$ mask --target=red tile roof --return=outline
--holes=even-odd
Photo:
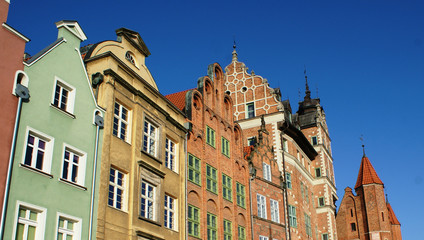
[[[394,225],[400,225],[400,223],[397,218],[390,204],[388,202],[386,205],[388,209],[389,215],[389,219],[391,224]]]
[[[369,159],[364,155],[362,158],[362,160],[356,184],[354,188],[356,189],[357,188],[363,185],[376,183],[374,184],[384,184],[378,176]]]
[[[254,146],[247,146],[245,147],[244,147],[243,151],[244,155],[244,159],[247,160],[247,159],[251,154],[252,150],[253,152]]]
[[[189,89],[187,90],[186,90],[179,92],[167,95],[164,97],[166,98],[173,103],[176,107],[182,111],[185,107],[185,99],[186,93],[193,89]]]

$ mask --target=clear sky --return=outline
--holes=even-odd
[[[362,153],[360,138],[363,134],[366,152],[383,183],[391,204],[402,226],[403,239],[423,239],[422,230],[424,223],[424,129],[422,124],[424,119],[423,89],[424,85],[424,1],[400,1],[388,0],[304,1],[257,0],[231,1],[174,1],[121,1],[101,0],[59,2],[50,0],[36,1],[11,0],[8,21],[10,25],[32,40],[27,45],[27,52],[33,55],[55,40],[58,35],[54,23],[61,20],[77,20],[88,37],[84,45],[105,40],[116,40],[115,30],[122,26],[139,32],[152,54],[145,61],[163,95],[195,87],[198,77],[206,75],[208,65],[217,61],[223,68],[231,62],[233,39],[236,39],[239,59],[258,75],[266,77],[272,87],[280,87],[284,99],[290,99],[293,109],[297,109],[297,103],[304,94],[304,64],[306,66],[309,83],[313,97],[319,96],[324,107],[330,132],[339,200],[339,205],[347,186],[354,187],[359,169]]]

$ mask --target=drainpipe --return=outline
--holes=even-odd
[[[281,130],[280,139],[282,146],[283,151],[282,152],[283,173],[284,181],[284,186],[283,190],[285,201],[285,209],[286,207],[285,214],[286,224],[287,228],[286,233],[286,239],[289,240],[291,239],[290,226],[290,220],[287,216],[289,212],[288,195],[287,193],[286,176],[285,156],[284,151],[283,140],[282,135],[286,129],[287,129],[288,125],[283,129]],[[284,123],[283,126],[284,128]]]
[[[95,149],[94,161],[92,178],[92,182],[91,189],[92,189],[91,194],[90,212],[89,227],[89,238],[87,239],[91,240],[92,238],[93,232],[92,234],[93,228],[93,221],[94,215],[93,217],[94,207],[95,187],[96,182],[97,168],[98,155],[99,135],[100,129],[104,128],[103,127],[103,119],[101,116],[97,115],[95,117],[96,132]]]
[[[188,240],[188,228],[187,224],[188,220],[188,200],[187,191],[188,181],[187,177],[188,173],[188,152],[187,145],[189,131],[193,130],[192,129],[192,123],[188,122],[186,122],[185,121],[184,126],[187,130],[187,131],[185,135],[184,147],[185,155],[185,225],[185,239]]]
[[[251,227],[251,239],[254,239],[254,231],[253,220],[252,203],[252,197],[251,184],[252,180],[254,180],[256,176],[256,169],[255,169],[253,164],[249,159],[249,187],[250,203]]]
[[[30,97],[28,88],[18,83],[15,89],[15,93],[18,98],[18,103],[16,115],[13,135],[8,166],[8,170],[7,174],[5,190],[2,208],[1,220],[0,227],[0,233],[1,239],[3,239],[5,223],[6,213],[9,194],[10,188],[10,184],[13,166],[13,163],[16,145],[16,141],[18,130],[22,105],[22,102],[29,102],[29,97]]]

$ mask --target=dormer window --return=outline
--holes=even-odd
[[[125,58],[129,61],[135,66],[137,66],[136,63],[136,62],[134,54],[128,51],[127,51],[125,55]]]

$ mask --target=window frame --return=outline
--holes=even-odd
[[[269,238],[265,236],[259,235],[259,240],[269,240]]]
[[[223,236],[224,236],[223,240],[232,240],[232,222],[230,220],[224,219],[223,220]]]
[[[227,175],[223,173],[222,176],[222,190],[223,198],[231,202],[233,201],[232,198],[232,178]]]
[[[329,240],[329,238],[328,233],[323,233],[322,235],[321,233],[322,240]]]
[[[325,198],[323,197],[319,197],[318,200],[318,207],[324,207],[325,205]],[[323,204],[321,204],[321,199],[322,201]]]
[[[85,183],[86,167],[87,155],[88,154],[68,144],[64,143],[63,145],[62,160],[62,167],[60,176],[60,180],[61,180],[75,184],[84,187]],[[72,172],[69,171],[69,164],[68,167],[68,175],[65,179],[64,177],[65,165],[66,159],[65,161],[66,152],[68,152],[71,156],[75,156],[75,155],[79,157],[79,162],[77,165],[78,169],[77,170],[77,177],[76,181],[72,181]],[[70,157],[69,162],[69,163],[72,166],[76,164],[71,163],[71,159]],[[69,175],[71,176],[69,179]]]
[[[160,137],[160,129],[159,125],[155,123],[149,118],[145,118],[143,122],[143,132],[142,147],[142,151],[156,158],[158,157],[158,152]],[[148,131],[146,133],[146,126]],[[153,145],[153,150],[151,149],[152,147]],[[152,130],[153,127],[153,132]]]
[[[282,145],[283,147],[283,151],[287,153],[289,152],[288,149],[288,140],[286,138],[282,138],[284,139],[281,141],[283,141]]]
[[[287,172],[285,172],[286,182],[286,186],[288,189],[292,189],[292,182],[291,173]]]
[[[271,221],[278,223],[280,223],[279,205],[279,203],[277,200],[271,199],[270,200],[270,205],[271,217]]]
[[[270,164],[268,164],[264,162],[263,163],[263,179],[264,179],[271,182],[272,180],[272,175],[271,168]]]
[[[246,190],[245,185],[242,184],[236,181],[236,183],[237,205],[243,208],[246,208]]]
[[[221,153],[227,157],[230,158],[230,147],[229,140],[225,139],[227,138],[221,137]]]
[[[131,110],[125,106],[120,102],[117,100],[115,100],[113,110],[112,135],[128,143],[131,143],[131,119],[132,115],[131,114]],[[123,110],[127,111],[126,112],[126,119],[122,119]],[[125,134],[122,134],[121,130],[124,123],[125,125]],[[116,114],[117,106],[118,104],[118,113],[119,115]],[[117,119],[118,123],[115,123],[115,119]],[[115,124],[117,124],[117,129],[115,129]]]
[[[206,189],[211,192],[215,194],[218,194],[218,177],[217,179],[218,174],[218,170],[212,166],[208,164],[206,164]],[[215,173],[213,177],[213,172]],[[210,171],[207,170],[210,169]],[[211,174],[208,173],[210,172]]]
[[[53,154],[54,144],[54,138],[30,127],[27,127],[26,131],[25,144],[23,144],[23,149],[22,160],[21,164],[37,172],[41,172],[45,173],[49,175],[51,174],[51,167]],[[45,147],[43,156],[42,165],[41,169],[37,168],[36,165],[36,159],[32,159],[37,157],[35,153],[34,152],[34,148],[33,148],[31,156],[31,164],[29,165],[24,162],[26,162],[26,158],[28,143],[29,135],[31,135],[36,138],[41,139],[45,142]],[[35,146],[35,142],[34,141],[33,146]]]
[[[156,200],[156,192],[157,186],[149,182],[144,179],[141,179],[140,190],[141,188],[140,195],[140,207],[139,216],[145,219],[150,219],[148,220],[156,221]],[[151,188],[152,196],[149,196],[145,194],[143,194],[143,184]],[[143,209],[143,200],[144,198],[147,203],[148,204],[144,203],[145,207]],[[150,190],[145,187],[145,191],[149,191]],[[149,201],[151,201],[151,205],[149,208]],[[149,215],[150,213],[151,211],[151,216]],[[144,215],[143,213],[144,210]]]
[[[109,176],[108,198],[108,206],[122,211],[126,211],[126,201],[127,197],[126,196],[127,192],[126,190],[127,174],[113,167],[110,167]],[[121,208],[117,207],[118,202],[117,197],[118,199],[117,189],[121,190],[121,198],[120,205],[121,203]],[[112,186],[114,190],[113,194],[112,205],[109,204],[110,198],[109,200],[111,187]],[[115,171],[114,179],[114,183],[110,181],[111,175],[111,170]],[[120,173],[122,176],[121,183],[123,184],[119,185],[118,181],[118,177]]]
[[[176,230],[177,228],[177,224],[175,224],[179,221],[175,221],[179,218],[178,217],[176,205],[177,207],[178,205],[177,199],[165,193],[164,198],[164,227],[165,227],[169,229]]]
[[[240,225],[238,225],[238,240],[246,240],[246,228]]]
[[[312,236],[312,232],[311,221],[310,217],[305,211],[304,215],[305,221],[305,229],[306,235],[310,237]]]
[[[187,231],[189,236],[200,238],[201,227],[200,224],[200,209],[190,204],[188,204],[187,213]],[[193,226],[192,229],[193,231],[195,230],[193,227],[197,226],[197,234],[192,232],[190,232],[190,222]],[[195,211],[197,211],[197,219],[196,216]],[[189,216],[191,215],[192,217]],[[191,207],[191,211],[190,209]]]
[[[318,145],[318,136],[312,136],[311,139],[311,144],[314,146]]]
[[[298,228],[297,227],[297,220],[296,207],[292,205],[289,204],[288,207],[289,210],[288,211],[290,227]]]
[[[177,169],[178,163],[178,153],[177,148],[178,150],[178,144],[168,137],[166,137],[165,144],[165,166],[169,169],[177,173],[178,173],[178,167]],[[173,148],[172,146],[173,144]]]
[[[265,219],[267,219],[267,211],[266,202],[266,198],[265,196],[258,193],[257,194],[257,203],[258,217]]]
[[[76,93],[76,89],[75,87],[56,76],[55,77],[54,85],[53,89],[51,105],[58,109],[67,113],[74,114],[75,100]],[[66,98],[65,108],[62,108],[61,105],[63,98],[62,100],[63,95],[62,90],[66,90],[68,92]],[[61,87],[60,95],[59,93],[60,97],[56,105],[56,95],[57,87]]]
[[[35,205],[20,201],[17,201],[16,206],[15,213],[15,217],[13,231],[13,238],[11,239],[17,239],[18,223],[24,224],[24,229],[27,223],[29,226],[30,224],[35,225],[35,239],[44,239],[45,230],[46,222],[46,213],[47,209],[42,207],[37,206]],[[24,219],[20,219],[19,214],[21,206],[24,209],[31,211],[31,210],[37,213],[37,219],[34,224],[34,220],[29,219],[25,218]],[[24,231],[24,237],[25,235],[25,229]],[[21,222],[19,221],[22,220]]]
[[[254,102],[248,102],[250,103],[246,103],[246,119],[254,118],[255,116],[255,106]],[[254,109],[250,109],[251,106]]]
[[[206,143],[214,148],[216,148],[216,134],[215,130],[210,127],[207,124],[206,126]]]
[[[83,219],[79,218],[65,214],[61,213],[57,213],[57,220],[56,235],[55,239],[58,239],[58,236],[60,232],[61,231],[66,234],[71,233],[69,230],[65,229],[60,230],[59,223],[61,218],[69,222],[69,221],[73,222],[74,226],[73,235],[73,240],[79,240],[81,239],[82,225],[81,227],[82,220]],[[62,239],[67,239],[65,238],[64,238]]]
[[[315,177],[318,178],[322,176],[322,171],[321,167],[317,167],[316,169],[315,167]]]
[[[201,160],[195,156],[190,153],[188,153],[188,164],[187,162],[188,168],[188,174],[187,179],[191,182],[199,186],[201,186]],[[192,157],[194,166],[191,166],[190,163],[190,157]],[[194,179],[190,179],[190,173],[192,170]],[[198,168],[197,168],[195,163],[198,159]]]
[[[209,212],[207,212],[207,240],[216,240],[218,239],[217,222],[217,217],[216,215]]]

